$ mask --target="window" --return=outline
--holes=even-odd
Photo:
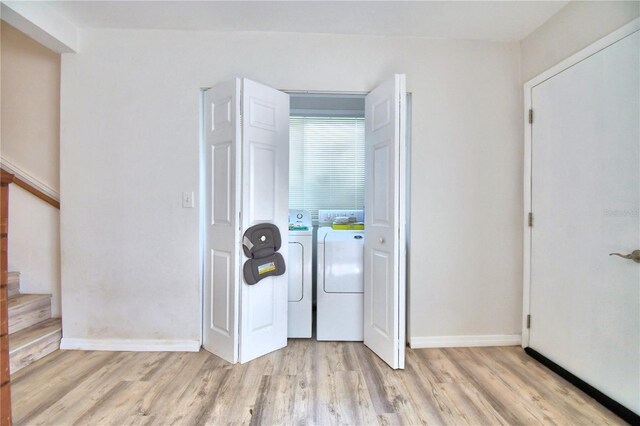
[[[289,200],[290,208],[310,210],[314,222],[318,217],[318,209],[364,209],[364,118],[342,117],[319,117],[291,116],[290,121],[290,155]]]

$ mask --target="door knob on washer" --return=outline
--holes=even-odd
[[[385,241],[384,237],[380,237],[379,240],[379,241],[382,245]]]
[[[637,263],[640,263],[640,250],[634,250],[629,254],[623,255],[625,254],[617,253],[611,253],[608,255],[613,256],[618,256],[627,259],[632,260]]]

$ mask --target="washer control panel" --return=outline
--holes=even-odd
[[[312,221],[310,212],[306,210],[298,209],[289,209],[289,230],[308,230],[312,229]]]
[[[330,225],[336,222],[336,218],[340,218],[338,220],[346,218],[346,223],[355,222],[359,223],[364,221],[364,210],[319,210],[318,217],[318,223],[322,226]]]

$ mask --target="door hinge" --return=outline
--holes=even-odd
[[[527,319],[526,323],[527,329],[530,329],[531,325],[531,315],[529,315],[531,314],[527,315]]]
[[[528,121],[531,125],[533,122],[533,110],[531,109],[529,109],[528,114]]]
[[[531,227],[533,226],[533,214],[534,213],[530,212],[528,214],[528,226]]]

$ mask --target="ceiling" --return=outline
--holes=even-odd
[[[78,27],[86,28],[167,29],[228,31],[256,31],[399,36],[507,41],[519,41],[536,29],[566,5],[567,1],[340,1],[146,1],[53,1],[45,2]]]

